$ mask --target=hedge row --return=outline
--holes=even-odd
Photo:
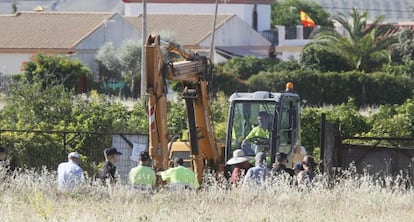
[[[252,91],[260,90],[279,91],[283,90],[286,82],[293,81],[295,85],[295,89],[301,96],[304,101],[311,105],[340,104],[344,103],[351,98],[355,98],[355,102],[357,106],[385,104],[402,104],[408,98],[413,97],[414,80],[403,76],[393,76],[389,74],[381,72],[372,73],[368,74],[355,71],[340,73],[333,72],[323,73],[311,71],[299,70],[287,72],[288,71],[276,72],[262,72],[249,78],[248,82],[249,90]]]

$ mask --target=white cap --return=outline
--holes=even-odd
[[[72,152],[68,154],[68,158],[80,158],[80,156],[78,152]]]

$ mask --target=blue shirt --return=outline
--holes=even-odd
[[[57,170],[58,176],[57,180],[58,184],[58,189],[63,190],[68,190],[73,189],[79,184],[83,182],[84,182],[84,177],[82,168],[77,164],[69,160],[68,162],[60,163]]]
[[[251,183],[254,184],[258,184],[258,185],[265,181],[269,173],[268,168],[263,165],[259,166],[256,166],[249,169],[246,174],[244,178],[243,184],[247,184]]]

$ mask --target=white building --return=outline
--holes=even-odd
[[[19,12],[15,14],[0,15],[0,30],[3,30],[0,36],[0,73],[7,75],[20,73],[22,64],[30,60],[32,56],[41,53],[52,55],[58,54],[77,57],[95,73],[97,73],[98,66],[95,57],[98,50],[107,42],[112,42],[115,47],[119,47],[125,39],[138,39],[140,32],[120,14],[116,13],[70,12]]]
[[[234,14],[241,18],[244,22],[258,31],[267,30],[271,28],[271,4],[276,1],[272,0],[219,0],[218,9],[218,14]],[[215,11],[215,0],[147,0],[147,14],[169,14],[173,13],[180,14],[205,14],[214,15]],[[134,3],[125,3],[125,16],[137,16],[142,14],[142,1],[133,0]],[[257,30],[255,27],[255,21],[257,21]]]
[[[243,56],[250,55],[262,58],[267,58],[271,49],[271,43],[252,28],[237,16],[233,14],[219,14],[217,19],[213,50],[213,63],[218,63],[223,62],[228,59],[235,56]],[[214,15],[198,14],[148,14],[147,21],[148,34],[158,34],[166,32],[173,36],[174,42],[187,49],[189,49],[203,55],[209,56],[211,45],[212,31],[213,27]],[[140,15],[136,17],[124,17],[128,20],[139,30],[142,30],[142,19]]]

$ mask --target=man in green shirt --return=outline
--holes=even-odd
[[[270,122],[269,118],[269,114],[266,113],[268,112],[261,111],[259,114],[258,119],[259,125],[253,128],[245,138],[244,140],[247,140],[254,137],[258,137],[269,138],[269,122]]]
[[[258,149],[258,144],[254,144],[255,146],[256,147],[247,148],[245,148],[250,146],[246,146],[246,141],[250,141],[248,140],[252,138],[258,137],[262,139],[269,139],[270,131],[269,132],[271,121],[270,117],[268,113],[264,111],[260,111],[262,112],[259,112],[258,119],[259,125],[253,128],[249,133],[244,139],[241,146],[247,155],[254,155],[260,150],[256,150]]]
[[[195,175],[193,171],[183,166],[183,159],[178,157],[174,159],[174,167],[162,172],[161,175],[162,180],[167,182],[171,187],[173,189],[196,189],[200,186]]]
[[[156,182],[156,176],[154,171],[149,167],[148,168],[150,158],[148,152],[143,150],[140,154],[140,159],[137,167],[135,167],[130,170],[129,177],[130,182],[133,187],[140,190],[153,190],[155,186]]]

